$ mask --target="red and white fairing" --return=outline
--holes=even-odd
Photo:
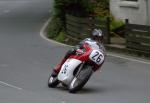
[[[94,44],[90,43],[92,44],[88,43],[85,43],[83,47],[84,49],[85,50],[78,49],[76,52],[77,55],[74,55],[70,56],[62,66],[60,71],[58,75],[58,80],[62,82],[67,85],[69,85],[73,79],[74,77],[73,73],[76,68],[81,64],[84,62],[85,64],[86,62],[90,64],[94,67],[99,66],[104,62],[104,53],[100,50],[99,50],[97,45],[93,43]],[[95,71],[94,69],[96,68],[93,68],[93,71]]]

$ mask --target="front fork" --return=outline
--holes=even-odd
[[[82,80],[82,79],[86,78],[86,77],[89,73],[90,75],[92,71],[92,74],[94,72],[93,68],[94,67],[90,65],[85,63],[84,61],[80,66],[75,76],[77,78]]]

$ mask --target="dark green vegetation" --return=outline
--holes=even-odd
[[[52,12],[52,19],[49,25],[48,30],[48,37],[52,39],[54,39],[60,42],[64,42],[63,43],[69,39],[64,39],[63,41],[63,38],[66,38],[65,34],[67,34],[66,31],[67,24],[66,21],[66,14],[67,14],[78,17],[85,18],[91,17],[92,18],[100,20],[102,19],[106,19],[108,16],[110,19],[110,24],[109,22],[110,27],[110,31],[112,36],[117,35],[115,32],[119,29],[118,28],[120,29],[120,27],[124,27],[124,23],[121,21],[115,20],[111,14],[110,16],[109,9],[109,0],[55,0],[54,3],[54,8]]]
[[[109,0],[55,0],[54,3],[54,8],[51,22],[50,23],[48,29],[48,37],[56,40],[62,42],[64,42],[68,40],[65,35],[66,34],[66,14],[72,15],[78,17],[86,18],[88,17],[102,19],[100,18],[105,18],[109,16]],[[64,39],[65,38],[67,39]]]

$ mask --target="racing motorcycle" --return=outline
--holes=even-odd
[[[48,86],[53,88],[57,86],[60,83],[64,86],[68,88],[70,93],[75,93],[80,90],[82,89],[82,88],[87,82],[95,70],[94,70],[95,68],[93,67],[101,65],[104,61],[104,56],[103,52],[98,49],[96,49],[93,47],[87,44],[84,44],[83,47],[83,49],[77,49],[75,55],[71,55],[65,62],[62,66],[60,71],[57,76],[58,77],[54,77],[56,78],[50,76],[48,80]]]

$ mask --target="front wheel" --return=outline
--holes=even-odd
[[[56,75],[56,77],[52,77],[51,74],[48,79],[48,87],[53,88],[54,88],[59,84],[59,80],[58,80]]]
[[[69,87],[69,92],[71,93],[75,93],[83,88],[83,87],[87,82],[91,76],[93,72],[92,68],[90,67],[92,66],[86,66],[79,72],[80,73],[76,75],[78,76],[75,76],[71,83]]]

